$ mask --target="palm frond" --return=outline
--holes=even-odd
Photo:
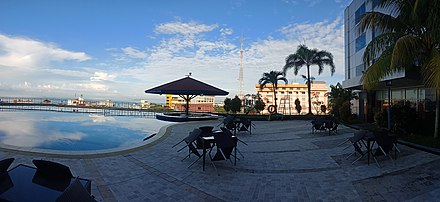
[[[397,40],[393,49],[392,58],[390,65],[392,69],[396,71],[411,68],[414,64],[415,60],[419,57],[419,52],[421,49],[420,44],[420,40],[417,38],[413,36],[409,35],[404,35],[406,36],[401,37]]]
[[[380,56],[382,52],[390,48],[394,44],[395,44],[398,39],[405,35],[398,33],[385,33],[378,36],[371,41],[370,42],[367,46],[364,51],[363,60],[365,66],[367,67],[371,65],[374,60]]]
[[[391,50],[386,50],[388,51],[383,52],[381,56],[377,59],[377,61],[367,69],[361,78],[362,85],[363,85],[365,89],[372,89],[379,83],[382,78],[392,73],[394,73],[393,72],[390,67],[391,57],[392,57]]]
[[[369,29],[374,30],[379,29],[383,33],[395,30],[397,28],[402,26],[402,25],[395,17],[391,16],[392,15],[372,11],[374,12],[366,12],[362,17],[359,24],[358,31],[359,34],[364,32],[368,30]]]
[[[426,64],[427,65],[422,66],[422,74],[424,78],[425,84],[427,87],[440,88],[440,51],[434,48],[431,52],[429,58],[430,58]]]

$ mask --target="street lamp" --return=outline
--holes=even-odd
[[[390,132],[391,128],[391,91],[392,81],[390,80],[388,81],[386,81],[386,86],[388,86],[388,129]]]

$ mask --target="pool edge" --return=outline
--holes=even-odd
[[[122,155],[134,152],[147,148],[151,147],[161,142],[171,135],[171,127],[177,124],[173,123],[161,127],[154,137],[147,141],[148,142],[138,147],[123,149],[125,148],[118,148],[106,150],[81,151],[71,151],[51,150],[31,148],[25,148],[6,145],[0,145],[0,151],[7,152],[11,152],[17,154],[40,156],[55,158],[59,158],[82,159],[86,159],[106,157],[114,156],[118,155]]]

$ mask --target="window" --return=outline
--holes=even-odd
[[[360,21],[362,17],[365,13],[365,3],[363,3],[357,10],[355,13],[355,24],[358,24]]]
[[[355,48],[356,52],[360,50],[365,47],[366,43],[366,36],[364,32],[363,34],[362,34],[357,38],[356,39],[355,44]]]
[[[292,94],[292,92],[290,91],[287,93]]]
[[[305,92],[300,92],[303,94],[305,94]]]

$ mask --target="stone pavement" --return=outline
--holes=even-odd
[[[372,161],[369,166],[365,157],[353,165],[351,163],[356,157],[345,158],[354,150],[350,147],[343,150],[349,143],[337,146],[353,135],[354,130],[340,125],[337,135],[330,136],[326,133],[320,132],[311,135],[310,121],[295,120],[273,122],[257,121],[251,135],[242,132],[237,136],[249,145],[239,144],[239,149],[244,156],[234,166],[227,162],[216,162],[219,176],[207,158],[206,170],[202,172],[202,159],[188,169],[187,167],[195,159],[195,155],[181,162],[188,150],[177,151],[179,147],[171,148],[171,146],[183,139],[194,128],[208,125],[217,126],[221,121],[212,121],[177,124],[169,127],[163,137],[141,150],[124,152],[106,156],[83,156],[82,158],[65,156],[55,156],[13,151],[4,149],[0,151],[0,158],[15,157],[14,166],[20,163],[31,165],[32,159],[47,159],[69,165],[74,175],[92,179],[92,193],[98,201],[362,201],[432,201],[440,199],[440,160],[438,156],[399,145],[402,152],[394,163],[384,156],[378,157],[381,168]]]

